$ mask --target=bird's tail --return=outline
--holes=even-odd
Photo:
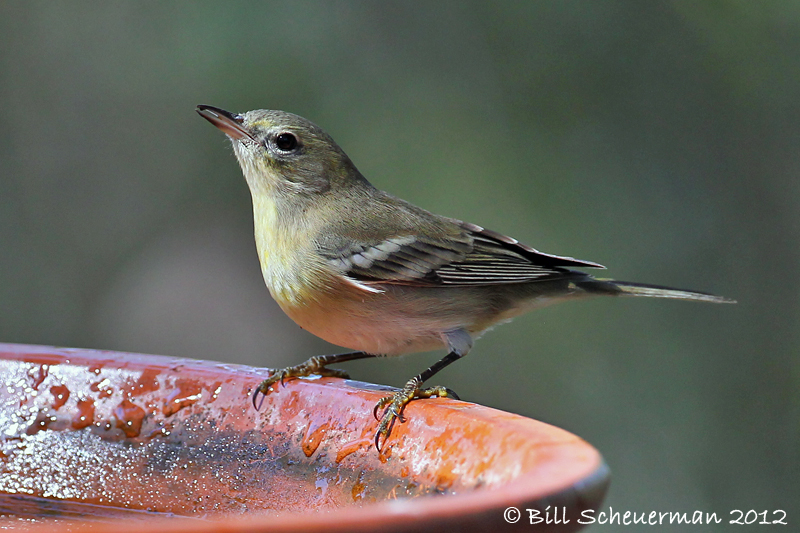
[[[602,279],[592,279],[576,283],[579,287],[590,293],[624,296],[635,296],[700,301],[715,303],[736,303],[736,300],[701,292],[648,284]]]

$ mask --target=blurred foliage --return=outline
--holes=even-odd
[[[800,290],[784,284],[800,267],[800,2],[639,2],[621,1],[495,2],[100,3],[4,1],[0,8],[0,340],[149,352],[269,366],[287,365],[335,349],[301,331],[279,312],[262,284],[252,238],[248,192],[226,139],[192,111],[201,102],[237,111],[259,108],[284,109],[305,116],[327,129],[374,184],[433,211],[497,229],[548,252],[606,263],[611,277],[711,291],[739,299],[737,306],[608,299],[550,307],[487,333],[468,357],[436,377],[464,398],[544,420],[573,431],[602,450],[615,476],[607,505],[631,511],[789,509],[800,500],[800,358]],[[442,354],[351,363],[357,379],[399,385]]]

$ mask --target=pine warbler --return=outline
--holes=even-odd
[[[274,384],[287,378],[314,375],[348,377],[344,371],[326,368],[333,363],[446,348],[447,355],[375,405],[374,415],[379,421],[374,442],[379,452],[407,403],[418,398],[454,395],[444,387],[422,388],[422,384],[446,366],[468,353],[475,339],[491,327],[530,310],[564,300],[596,296],[641,296],[725,303],[734,301],[706,293],[596,278],[570,267],[605,268],[597,263],[543,253],[509,237],[470,223],[436,215],[380,190],[367,181],[333,139],[311,121],[283,111],[257,110],[237,114],[201,104],[196,111],[228,136],[252,194],[257,249],[265,282],[278,306],[302,328],[331,343],[357,351],[343,354],[316,356],[299,365],[277,371],[259,385],[252,399],[255,406],[260,393],[266,396]]]

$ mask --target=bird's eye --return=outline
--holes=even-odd
[[[280,150],[285,152],[289,152],[295,149],[298,145],[298,140],[296,136],[291,133],[285,132],[281,133],[275,137],[275,146]]]

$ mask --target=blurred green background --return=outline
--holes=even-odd
[[[475,2],[76,3],[3,1],[0,9],[0,341],[136,351],[280,367],[337,349],[315,339],[283,316],[263,285],[254,248],[249,194],[227,139],[193,111],[200,102],[238,111],[260,108],[284,109],[307,117],[329,131],[373,184],[435,212],[505,232],[544,251],[607,264],[609,277],[709,291],[738,299],[736,307],[638,299],[601,299],[546,308],[488,332],[466,359],[445,370],[434,381],[454,388],[462,398],[553,423],[584,437],[603,453],[614,474],[607,504],[624,511],[709,511],[794,509],[789,523],[797,523],[800,498],[800,290],[800,4],[796,2]],[[398,386],[444,354],[438,353],[348,364],[353,378]],[[595,526],[598,531],[632,531],[632,527]]]

